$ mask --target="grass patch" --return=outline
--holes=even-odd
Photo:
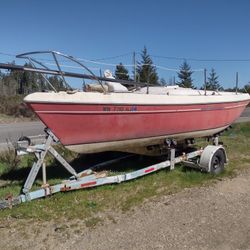
[[[229,163],[224,172],[218,176],[214,176],[185,168],[180,165],[174,171],[162,170],[153,174],[128,182],[97,187],[89,189],[56,194],[45,199],[35,200],[29,203],[24,203],[17,207],[11,210],[4,210],[0,211],[0,221],[10,217],[13,218],[46,220],[81,219],[85,221],[86,226],[93,227],[104,219],[96,216],[98,213],[108,211],[126,211],[148,199],[177,192],[185,188],[210,184],[224,177],[232,177],[236,175],[238,171],[250,166],[250,156],[249,152],[250,144],[250,123],[236,124],[233,129],[228,131],[221,138],[225,145],[229,159]],[[4,162],[0,162],[0,181],[6,181],[7,183],[4,187],[0,188],[0,198],[10,193],[17,195],[27,175],[33,160],[31,156],[23,157],[15,170],[8,170]],[[161,161],[157,158],[135,157],[113,165],[106,171],[124,172],[132,169],[144,167]],[[103,161],[108,154],[101,154],[89,156],[82,156],[75,159],[76,155],[59,148],[58,150],[74,165],[76,169],[81,169],[86,168],[95,163]],[[63,179],[67,178],[68,174],[49,157],[47,161],[48,166],[47,171],[51,185],[59,182]],[[42,184],[40,172],[33,188],[37,188]]]
[[[88,218],[85,222],[85,225],[88,227],[95,227],[95,226],[103,221],[101,218],[97,217],[90,217],[92,218]]]

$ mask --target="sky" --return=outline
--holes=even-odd
[[[130,0],[117,1],[111,0],[99,1],[95,0],[87,1],[73,0],[69,1],[49,0],[36,1],[32,0],[9,0],[0,2],[0,62],[9,62],[15,59],[12,55],[29,51],[42,50],[54,50],[83,59],[93,60],[97,63],[84,62],[99,75],[99,68],[103,70],[108,68],[114,71],[114,65],[121,62],[126,65],[132,65],[132,53],[136,51],[136,59],[140,62],[140,53],[145,45],[154,63],[154,64],[160,66],[157,71],[159,76],[168,80],[175,76],[178,81],[177,72],[185,57],[193,71],[194,85],[200,87],[204,81],[202,69],[206,68],[209,72],[213,67],[219,77],[220,84],[226,87],[234,87],[236,71],[239,73],[239,87],[247,84],[250,80],[250,0],[146,0],[142,1]],[[131,73],[133,67],[127,66]]]

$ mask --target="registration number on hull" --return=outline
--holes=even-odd
[[[112,111],[115,112],[113,111],[120,112],[132,112],[137,111],[137,107],[135,106],[104,106],[103,109],[103,111],[107,111],[108,112]]]

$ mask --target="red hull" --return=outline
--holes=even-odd
[[[117,141],[160,136],[206,130],[228,126],[238,118],[249,101],[240,101],[242,102],[220,103],[216,104],[174,105],[107,105],[95,104],[43,103],[27,103],[36,112],[39,117],[52,131],[60,140],[63,145],[74,145],[91,143]]]

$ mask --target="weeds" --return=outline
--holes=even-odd
[[[102,219],[97,217],[90,217],[92,218],[88,218],[85,222],[85,225],[88,227],[94,227],[98,224],[102,222]]]
[[[7,171],[5,172],[10,172],[16,170],[20,163],[20,157],[16,155],[15,150],[14,151],[13,147],[9,141],[7,141],[7,150],[1,153],[0,156],[0,161],[2,165],[2,170]],[[1,170],[0,173],[2,172]],[[4,168],[5,166],[5,170]]]

